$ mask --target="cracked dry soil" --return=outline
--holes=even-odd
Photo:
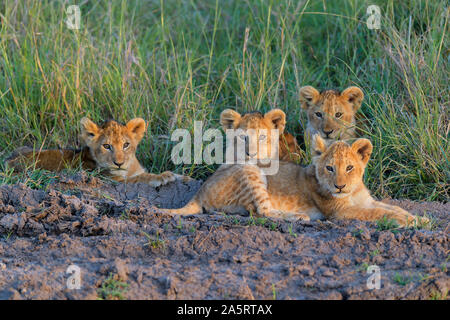
[[[434,218],[437,226],[431,230],[401,229],[380,231],[375,223],[356,221],[337,221],[289,222],[215,213],[183,217],[174,217],[152,213],[151,206],[180,207],[190,199],[201,185],[201,181],[177,182],[156,189],[144,184],[119,184],[101,180],[82,172],[72,175],[62,175],[44,190],[31,189],[22,184],[0,186],[0,299],[95,299],[100,298],[151,299],[414,299],[445,298],[450,285],[449,269],[449,203],[385,200],[418,215],[428,214]],[[381,274],[381,288],[372,290],[367,287],[367,279],[371,276],[366,271],[368,265],[379,265]],[[66,282],[71,275],[65,272],[72,263],[80,267],[81,289],[68,289]],[[100,288],[108,283],[121,283],[120,295],[102,296]]]

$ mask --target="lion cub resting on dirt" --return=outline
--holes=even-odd
[[[278,173],[264,176],[259,165],[242,164],[222,165],[202,186],[194,198],[182,209],[157,209],[164,213],[186,215],[202,213],[203,209],[223,211],[230,213],[252,212],[262,216],[307,220],[320,218],[355,219],[373,221],[385,217],[396,220],[400,225],[405,225],[420,222],[420,218],[412,215],[399,207],[390,205],[374,200],[362,181],[364,170],[372,152],[372,143],[366,139],[358,139],[351,145],[339,140],[327,148],[325,141],[318,135],[314,135],[313,143],[314,156],[313,163],[306,168],[294,163],[280,161]],[[284,127],[284,113],[280,110],[273,110],[259,119],[252,118],[252,123],[245,117],[235,116],[236,120],[232,120],[233,127],[242,129],[272,126],[282,131]],[[226,110],[221,115],[221,124],[229,122],[230,111]]]
[[[20,148],[16,151],[16,155],[7,161],[7,165],[17,171],[23,171],[28,166],[36,162],[36,168],[52,171],[59,171],[66,167],[74,167],[81,163],[83,169],[90,170],[100,168],[112,179],[116,181],[129,183],[144,182],[156,187],[174,181],[179,177],[188,178],[166,171],[160,174],[147,173],[136,158],[136,149],[146,130],[146,122],[140,118],[131,119],[125,126],[114,121],[108,121],[99,126],[85,117],[80,120],[81,130],[80,139],[85,146],[80,150],[62,149],[54,149],[35,151],[29,148]]]

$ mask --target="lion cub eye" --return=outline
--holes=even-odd
[[[322,118],[322,113],[320,112],[316,112],[315,114],[318,118]]]
[[[342,113],[341,112],[337,112],[335,115],[336,118],[340,118],[342,115]]]
[[[334,171],[333,167],[329,166],[326,166],[326,169],[331,172],[333,172]]]
[[[130,144],[128,142],[124,143],[123,148],[123,149],[127,149],[128,148]]]
[[[348,165],[346,169],[347,172],[351,172],[349,171],[353,170],[353,166],[352,165]]]
[[[109,144],[104,144],[102,145],[104,149],[109,150],[111,150],[111,145]]]

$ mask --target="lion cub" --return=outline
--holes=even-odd
[[[372,151],[372,143],[366,139],[359,139],[350,145],[342,141],[335,142],[327,148],[325,141],[318,135],[314,135],[313,142],[314,157],[313,163],[307,167],[303,167],[294,163],[281,161],[278,172],[274,175],[265,176],[257,165],[233,165],[220,167],[203,185],[199,191],[185,207],[180,209],[161,209],[164,213],[185,215],[202,213],[202,208],[209,210],[217,210],[232,213],[249,211],[261,216],[278,217],[288,219],[299,219],[306,220],[323,218],[354,219],[373,221],[385,217],[396,220],[402,226],[422,221],[426,223],[427,219],[414,216],[399,207],[390,205],[374,200],[362,181],[364,170]]]
[[[201,213],[203,207],[207,210],[219,210],[242,213],[249,211],[254,212],[258,215],[265,216],[280,217],[280,212],[274,209],[270,201],[267,190],[267,178],[263,173],[263,169],[257,164],[222,164],[214,174],[207,179],[194,197],[183,209],[157,209],[162,212],[177,214],[194,214]],[[277,128],[279,136],[283,131],[286,123],[285,113],[279,109],[274,109],[264,114],[254,112],[242,115],[228,108],[221,113],[220,122],[224,130],[241,130],[236,139],[240,139],[246,142],[246,149],[245,160],[262,160],[267,159],[266,155],[272,155],[272,136],[267,132]],[[253,143],[254,145],[263,140],[262,146],[252,151],[248,145]],[[280,137],[276,137],[276,144]]]
[[[300,89],[300,99],[302,108],[307,112],[308,122],[306,132],[306,138],[311,139],[315,134],[319,134],[326,141],[328,145],[337,140],[344,140],[351,139],[356,137],[355,128],[355,115],[361,106],[364,96],[363,92],[360,88],[353,86],[348,88],[341,92],[334,90],[325,90],[320,92],[311,86],[306,86]]]
[[[136,149],[146,130],[146,122],[140,118],[131,119],[125,126],[114,121],[108,121],[99,126],[85,117],[80,120],[81,132],[80,139],[84,146],[81,150],[61,149],[63,150],[54,149],[35,151],[31,149],[19,148],[15,155],[7,161],[7,166],[11,167],[18,171],[23,171],[26,167],[35,162],[37,168],[53,171],[59,171],[66,167],[73,167],[80,163],[83,169],[91,170],[97,168],[102,169],[113,180],[121,182],[143,182],[148,183],[155,187],[175,181],[178,175],[168,171],[158,174],[147,173],[136,158]]]
[[[308,122],[305,134],[305,142],[310,145],[312,136],[318,134],[324,139],[328,145],[337,140],[344,140],[356,138],[355,125],[355,114],[361,106],[364,96],[363,92],[360,88],[353,86],[346,89],[342,92],[334,90],[325,90],[320,92],[311,86],[305,86],[300,89],[300,97],[301,107],[306,110]],[[288,133],[284,133],[280,138],[280,160],[293,160],[297,162],[300,158],[301,151],[294,137]]]

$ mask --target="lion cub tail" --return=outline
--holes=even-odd
[[[197,199],[197,197],[195,197],[187,203],[184,207],[177,209],[157,209],[162,213],[168,214],[185,215],[190,215],[199,214],[203,212],[203,211],[202,207],[200,203]]]

